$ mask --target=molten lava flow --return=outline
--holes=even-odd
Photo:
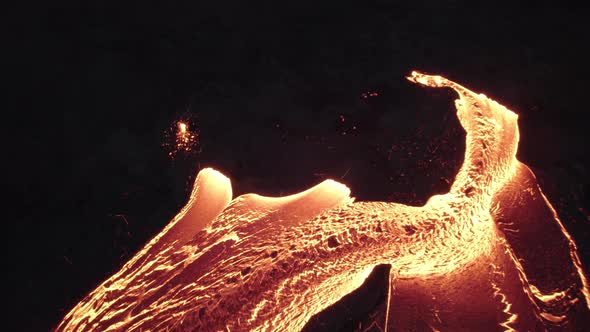
[[[300,194],[273,199],[248,193],[231,201],[231,186],[228,179],[214,170],[206,169],[199,173],[188,204],[172,222],[116,274],[99,286],[70,311],[56,329],[60,331],[204,331],[299,330],[325,310],[359,287],[376,267],[389,266],[389,287],[383,320],[373,322],[371,326],[385,330],[449,330],[505,331],[582,328],[589,318],[590,301],[587,282],[573,241],[539,187],[531,170],[515,158],[519,137],[516,114],[483,95],[474,93],[442,77],[413,72],[408,80],[432,87],[449,87],[458,92],[457,115],[466,133],[466,149],[464,162],[448,194],[434,196],[422,207],[382,202],[354,202],[346,185],[328,180]]]

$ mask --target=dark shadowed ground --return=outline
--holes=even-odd
[[[16,294],[12,302],[23,331],[49,331],[77,301],[114,272],[166,224],[185,202],[198,169],[209,165],[231,177],[235,195],[252,192],[268,195],[288,195],[330,178],[348,184],[357,200],[387,200],[420,205],[432,194],[446,192],[462,160],[464,135],[454,114],[451,91],[422,89],[403,79],[413,69],[442,74],[495,99],[520,114],[521,141],[519,158],[533,168],[580,248],[587,272],[590,267],[590,163],[586,142],[590,140],[587,117],[588,55],[586,50],[587,16],[577,8],[495,6],[483,9],[466,1],[372,1],[332,4],[325,3],[220,1],[185,1],[155,5],[146,2],[105,4],[79,2],[25,5],[8,22],[14,43],[5,46],[17,103],[9,109],[7,164],[15,169],[7,173],[7,192],[16,194],[17,202],[9,207],[18,216],[9,222],[17,231],[6,234],[11,245],[9,276],[16,280],[8,285]],[[199,135],[199,146],[170,158],[163,144],[170,143],[164,133],[180,119],[189,120]]]

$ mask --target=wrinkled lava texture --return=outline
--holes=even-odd
[[[530,167],[578,246],[582,265],[587,272],[590,260],[589,200],[590,166],[586,145],[590,136],[585,118],[588,74],[584,11],[578,8],[507,6],[490,2],[487,8],[466,1],[406,2],[366,1],[362,3],[294,3],[280,6],[272,2],[187,2],[160,5],[60,1],[28,4],[7,19],[10,37],[6,50],[11,95],[18,101],[6,109],[9,140],[5,151],[7,192],[17,196],[9,234],[9,314],[22,330],[45,331],[56,327],[66,314],[92,290],[116,272],[172,219],[187,202],[198,170],[211,166],[231,178],[234,197],[251,192],[269,196],[283,196],[302,191],[329,178],[348,185],[357,201],[390,201],[419,206],[433,195],[447,192],[464,159],[465,137],[452,104],[457,95],[447,89],[423,89],[401,79],[413,69],[442,74],[498,101],[518,114],[521,138],[517,158]],[[357,291],[333,309],[333,318],[351,314],[357,321],[326,320],[346,329],[377,317],[383,303],[382,282],[391,272],[376,270],[372,284]],[[198,146],[169,157],[178,121],[187,122],[198,134]],[[544,250],[544,240],[539,238],[536,250]]]
[[[349,188],[332,180],[327,180],[309,190],[287,197],[265,197],[250,193],[233,199],[230,180],[211,168],[203,169],[197,177],[188,203],[173,220],[118,272],[95,289],[67,314],[57,331],[139,331],[150,330],[199,331],[259,331],[340,330],[331,322],[349,322],[358,330],[410,330],[414,329],[451,330],[510,331],[549,329],[569,330],[582,329],[590,318],[590,290],[574,242],[539,187],[531,170],[515,158],[519,140],[517,115],[484,95],[475,93],[443,77],[420,74],[414,71],[407,79],[431,87],[450,87],[458,93],[457,116],[467,135],[464,161],[448,193],[433,196],[421,207],[392,202],[354,202]],[[368,319],[361,314],[375,309],[360,302],[343,314],[335,310],[344,298],[368,283],[367,275],[387,271],[388,283],[374,291],[387,292],[379,318]],[[538,251],[538,238],[543,238],[543,251]]]

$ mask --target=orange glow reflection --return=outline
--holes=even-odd
[[[589,317],[590,302],[587,279],[582,268],[575,244],[537,183],[531,170],[516,159],[519,136],[516,114],[482,94],[477,94],[443,77],[412,72],[408,80],[430,87],[454,89],[460,98],[455,101],[458,119],[466,132],[466,148],[464,162],[447,194],[432,196],[424,206],[417,207],[387,202],[354,202],[346,185],[328,180],[299,194],[277,198],[248,194],[232,199],[230,179],[211,169],[202,170],[197,177],[189,202],[177,216],[118,272],[95,289],[71,310],[57,327],[57,331],[294,331],[301,330],[311,318],[358,288],[377,265],[391,266],[385,319],[372,324],[382,330],[448,330],[507,331],[582,328]],[[179,134],[186,134],[188,129],[179,122]]]

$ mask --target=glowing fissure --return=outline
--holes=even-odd
[[[360,286],[376,265],[390,264],[390,284],[385,319],[372,325],[381,329],[407,329],[423,321],[432,330],[525,330],[577,324],[589,314],[588,284],[577,254],[575,244],[559,220],[555,211],[538,187],[530,170],[516,159],[519,136],[516,114],[483,95],[474,93],[446,78],[413,72],[408,80],[432,87],[450,87],[460,94],[456,104],[458,118],[466,132],[465,160],[448,194],[433,196],[422,208],[382,202],[354,202],[347,187],[330,179],[304,192],[286,197],[272,198],[249,194],[231,200],[231,185],[226,177],[211,169],[202,170],[197,177],[189,202],[176,218],[116,274],[99,286],[68,313],[56,330],[62,331],[145,331],[149,330],[210,331],[300,330],[311,318]],[[534,250],[520,239],[542,234],[547,228],[560,230],[551,234],[548,252],[560,267],[535,265]],[[549,271],[552,277],[543,277]]]
[[[538,188],[539,192],[543,198],[545,202],[550,209],[553,217],[556,222],[559,226],[562,232],[567,239],[570,250],[570,255],[576,269],[578,275],[583,286],[581,290],[589,309],[590,309],[590,294],[588,280],[582,268],[582,264],[577,251],[577,247],[574,241],[563,225],[559,218],[557,213],[549,201],[545,194],[541,190],[539,186]]]
[[[515,323],[519,316],[511,311],[512,304],[507,301],[507,296],[503,293],[501,289],[496,283],[492,281],[491,285],[494,291],[494,296],[500,297],[500,302],[505,306],[502,311],[508,316],[506,320],[500,323],[500,326],[504,327],[506,331],[517,331],[512,328],[511,324]],[[497,273],[501,275],[501,277],[506,277],[498,268],[498,267],[491,263],[492,268],[494,269],[494,273]]]

